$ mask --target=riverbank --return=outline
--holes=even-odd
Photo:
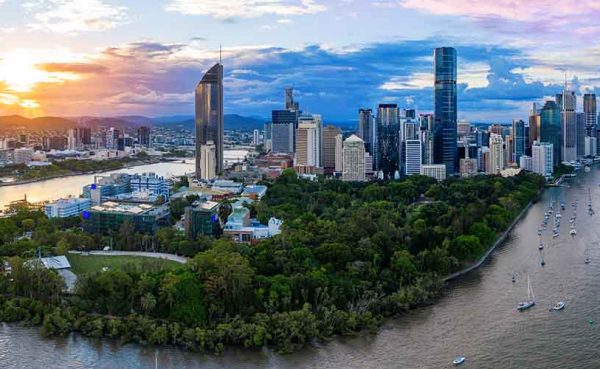
[[[125,168],[141,166],[146,165],[157,164],[163,161],[150,158],[145,160],[141,159],[126,163],[120,166],[114,168],[93,170],[87,171],[75,171],[68,173],[64,173],[46,176],[42,178],[29,179],[23,180],[16,180],[13,182],[0,182],[0,187],[7,187],[41,182],[49,180],[61,178],[65,178],[82,175],[94,174],[98,174],[110,172],[118,170]]]

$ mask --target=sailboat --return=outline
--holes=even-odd
[[[523,311],[528,309],[534,306],[535,304],[535,300],[532,289],[530,283],[529,274],[527,277],[528,294],[528,298],[526,301],[520,302],[518,303],[517,310],[519,311]]]

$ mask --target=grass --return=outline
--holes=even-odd
[[[71,265],[71,271],[77,275],[81,275],[92,272],[98,272],[102,271],[104,267],[111,269],[137,268],[143,270],[168,270],[175,269],[183,265],[170,260],[152,258],[139,256],[114,256],[92,255],[68,254],[67,257]]]

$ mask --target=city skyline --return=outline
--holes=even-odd
[[[542,102],[561,90],[566,71],[579,99],[586,91],[597,93],[597,72],[594,17],[600,10],[592,1],[555,3],[542,0],[526,5],[503,1],[458,1],[450,8],[438,0],[382,2],[352,1],[233,1],[229,6],[207,1],[181,0],[168,0],[142,5],[132,1],[80,0],[40,0],[24,2],[6,0],[0,2],[0,9],[7,19],[0,32],[4,48],[0,55],[0,114],[20,114],[28,116],[58,115],[65,116],[138,114],[152,116],[193,113],[193,84],[219,59],[219,44],[223,44],[225,112],[265,117],[280,104],[281,90],[292,85],[306,112],[321,113],[326,121],[356,121],[357,107],[375,107],[380,103],[391,103],[425,112],[433,111],[431,51],[438,46],[451,46],[458,50],[458,118],[484,122],[500,121],[508,123],[516,118],[525,119],[532,101]],[[577,17],[577,25],[565,25],[557,15]],[[569,28],[568,37],[555,37]]]

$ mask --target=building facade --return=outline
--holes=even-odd
[[[342,180],[347,181],[365,181],[365,152],[364,141],[355,135],[353,135],[343,141],[343,167]]]
[[[439,164],[444,164],[448,174],[453,174],[457,172],[457,166],[458,162],[457,157],[457,54],[454,48],[446,47],[434,49],[434,52],[434,135],[434,163]]]

